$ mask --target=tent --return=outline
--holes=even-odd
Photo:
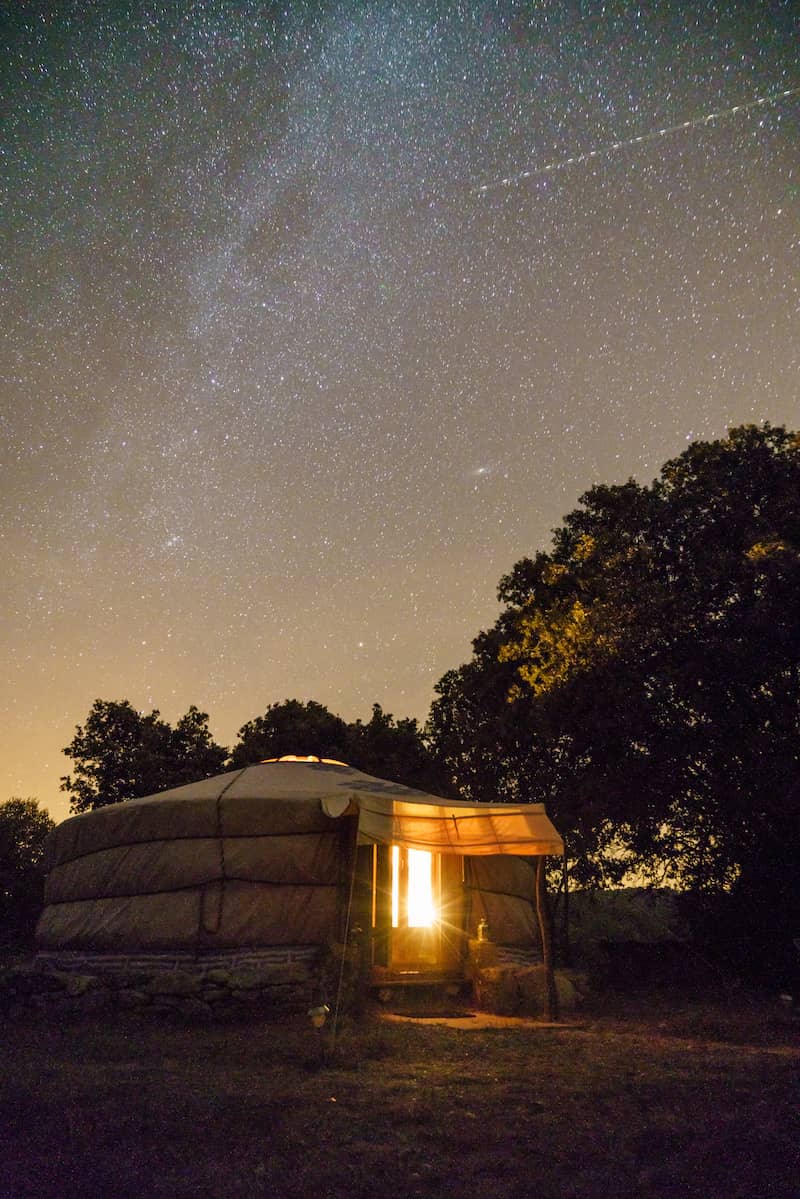
[[[268,761],[150,796],[104,807],[67,819],[52,832],[47,845],[45,906],[36,932],[40,950],[109,953],[189,951],[197,955],[245,948],[320,946],[342,938],[346,922],[368,932],[370,962],[386,969],[431,971],[455,968],[481,921],[486,921],[493,940],[504,945],[530,946],[538,940],[531,856],[563,853],[562,841],[541,805],[480,805],[446,800],[359,772],[345,764],[316,759]]]

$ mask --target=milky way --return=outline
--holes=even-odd
[[[650,481],[664,460],[743,421],[797,425],[800,65],[794,4],[484,4],[40,3],[4,7],[3,69],[2,440],[2,693],[0,797],[35,794],[59,817],[67,812],[57,781],[70,765],[60,752],[96,697],[129,700],[174,720],[193,702],[208,711],[216,738],[230,745],[240,725],[284,697],[313,698],[352,720],[378,702],[397,716],[425,717],[437,678],[469,657],[471,638],[494,618],[496,581],[521,557],[547,545],[551,530],[593,482]]]

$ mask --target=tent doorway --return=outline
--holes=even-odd
[[[393,975],[448,975],[459,971],[465,954],[465,892],[463,880],[463,860],[460,855],[432,853],[393,843],[359,847],[354,901],[356,923],[370,931],[367,961],[373,967]]]
[[[416,971],[434,968],[440,965],[441,923],[441,856],[425,851],[392,845],[390,858],[391,870],[391,919],[390,968],[399,971]]]

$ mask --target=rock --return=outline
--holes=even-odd
[[[210,1005],[198,998],[190,997],[182,1000],[178,1009],[182,1015],[196,1019],[207,1019],[211,1017],[213,1013]]]
[[[226,987],[216,986],[204,986],[201,992],[201,999],[207,1003],[214,1004],[223,1001],[229,997],[230,993]]]
[[[201,981],[199,977],[185,973],[174,973],[152,976],[148,982],[145,989],[148,994],[159,997],[168,996],[184,996],[197,995],[201,989]]]
[[[481,1009],[497,1015],[513,1015],[517,1013],[520,1005],[520,996],[516,978],[517,970],[511,966],[491,966],[477,972],[474,979],[474,984],[477,1003]]]
[[[95,990],[101,987],[101,982],[96,976],[75,974],[66,977],[64,989],[67,995],[74,998],[81,996],[92,990]]]
[[[128,1010],[142,1007],[150,1003],[150,998],[144,991],[128,988],[123,988],[116,991],[115,996],[116,1003],[120,1008]]]
[[[515,966],[511,965],[488,967],[478,972],[474,980],[477,1004],[484,1010],[499,1015],[543,1015],[547,1004],[547,990],[544,966],[540,964],[528,966]],[[567,975],[559,971],[555,971],[555,983],[561,1012],[574,1010],[580,1002],[579,992]]]
[[[235,1000],[242,1005],[251,1006],[258,1004],[261,1000],[261,996],[257,989],[244,989],[232,987],[230,992],[231,998]]]
[[[2,979],[3,989],[8,993],[19,996],[31,995],[47,989],[54,989],[58,988],[58,982],[51,982],[51,977],[41,973],[30,965],[21,965],[12,967],[3,972]]]
[[[203,983],[226,987],[230,985],[231,970],[223,968],[212,968],[203,974]]]
[[[520,1009],[523,1014],[540,1015],[545,1011],[547,994],[545,971],[541,964],[521,968],[516,978],[520,997]],[[575,1010],[580,998],[577,990],[568,977],[560,971],[555,971],[555,980],[560,1012]]]
[[[106,991],[99,989],[89,990],[70,999],[69,1010],[85,1014],[95,1014],[106,1010],[110,1005],[110,996]]]
[[[236,970],[231,970],[228,975],[227,985],[236,990],[253,990],[269,987],[291,985],[308,982],[309,974],[308,969],[302,964],[279,965],[256,967],[246,967]]]

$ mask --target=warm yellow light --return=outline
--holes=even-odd
[[[391,898],[392,928],[399,928],[400,890],[400,846],[393,845],[391,848]]]
[[[346,766],[348,764],[338,760],[327,758],[323,758],[313,755],[300,756],[298,755],[285,755],[279,758],[272,758],[261,760],[260,764],[264,764],[280,762],[295,762],[325,764],[330,764],[342,766]]]
[[[407,927],[419,928],[433,925],[436,917],[433,892],[433,861],[431,852],[408,849]]]
[[[430,928],[436,921],[436,911],[434,899],[434,866],[432,853],[413,849],[401,850],[401,846],[393,845],[391,849],[391,920],[393,928],[400,928],[402,922],[404,928]]]

